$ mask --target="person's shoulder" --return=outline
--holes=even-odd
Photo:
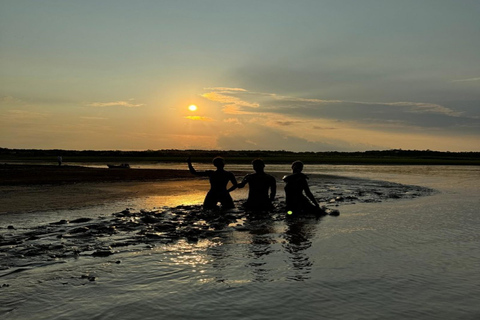
[[[230,176],[235,176],[233,172],[228,171],[224,171],[225,173],[226,174]]]
[[[268,179],[276,181],[276,179],[273,175],[267,174]]]
[[[299,173],[298,176],[299,179],[307,181],[309,178],[306,174],[302,173]]]
[[[294,173],[287,176],[284,176],[283,179],[286,182],[302,181],[304,180],[305,182],[308,178],[305,174],[301,173]]]
[[[274,179],[275,179],[273,176],[267,173],[264,173],[263,176],[265,179],[271,179],[269,180]]]

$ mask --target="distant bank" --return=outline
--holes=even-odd
[[[142,163],[183,162],[190,155],[195,162],[210,162],[213,157],[220,156],[225,157],[229,163],[249,163],[256,158],[262,158],[265,162],[273,164],[290,163],[296,160],[301,160],[306,163],[317,164],[344,164],[353,165],[358,164],[389,165],[480,165],[480,152],[446,152],[427,150],[403,150],[399,149],[389,150],[376,150],[361,152],[305,152],[250,150],[163,150],[130,151],[110,150],[101,151],[93,150],[70,150],[52,149],[48,150],[34,149],[14,149],[0,148],[0,163],[17,162],[56,162],[58,156],[62,156],[64,162],[121,163]]]

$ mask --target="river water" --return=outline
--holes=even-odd
[[[341,213],[339,217],[327,216],[320,219],[306,219],[291,221],[262,221],[245,231],[233,230],[194,242],[184,240],[162,245],[139,245],[106,257],[81,256],[77,258],[51,260],[22,267],[0,275],[0,315],[2,319],[476,319],[480,318],[478,299],[480,295],[480,218],[479,214],[480,168],[457,166],[327,166],[306,166],[306,173],[358,178],[351,180],[351,184],[368,184],[370,179],[431,188],[436,191],[419,197],[378,202],[341,204],[337,207]],[[122,207],[125,203],[117,203],[107,207],[81,209],[85,212],[72,212],[72,216]],[[160,203],[162,199],[149,197],[132,201],[140,208]],[[288,166],[267,166],[271,171],[288,172]],[[201,194],[191,199],[201,202]],[[322,188],[321,180],[317,187]]]

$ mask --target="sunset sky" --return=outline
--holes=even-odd
[[[0,0],[0,147],[10,148],[115,150],[178,149],[222,149],[316,151],[357,151],[387,149],[427,149],[443,151],[480,151],[480,0],[336,0],[300,1],[264,0],[245,1],[159,0],[70,0]]]

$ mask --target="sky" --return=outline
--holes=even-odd
[[[30,149],[106,150],[189,149],[324,151],[355,151],[397,149],[452,151],[480,151],[480,0],[296,0],[174,0],[81,0],[0,0],[0,147]],[[194,112],[188,109],[189,105],[198,106]]]

